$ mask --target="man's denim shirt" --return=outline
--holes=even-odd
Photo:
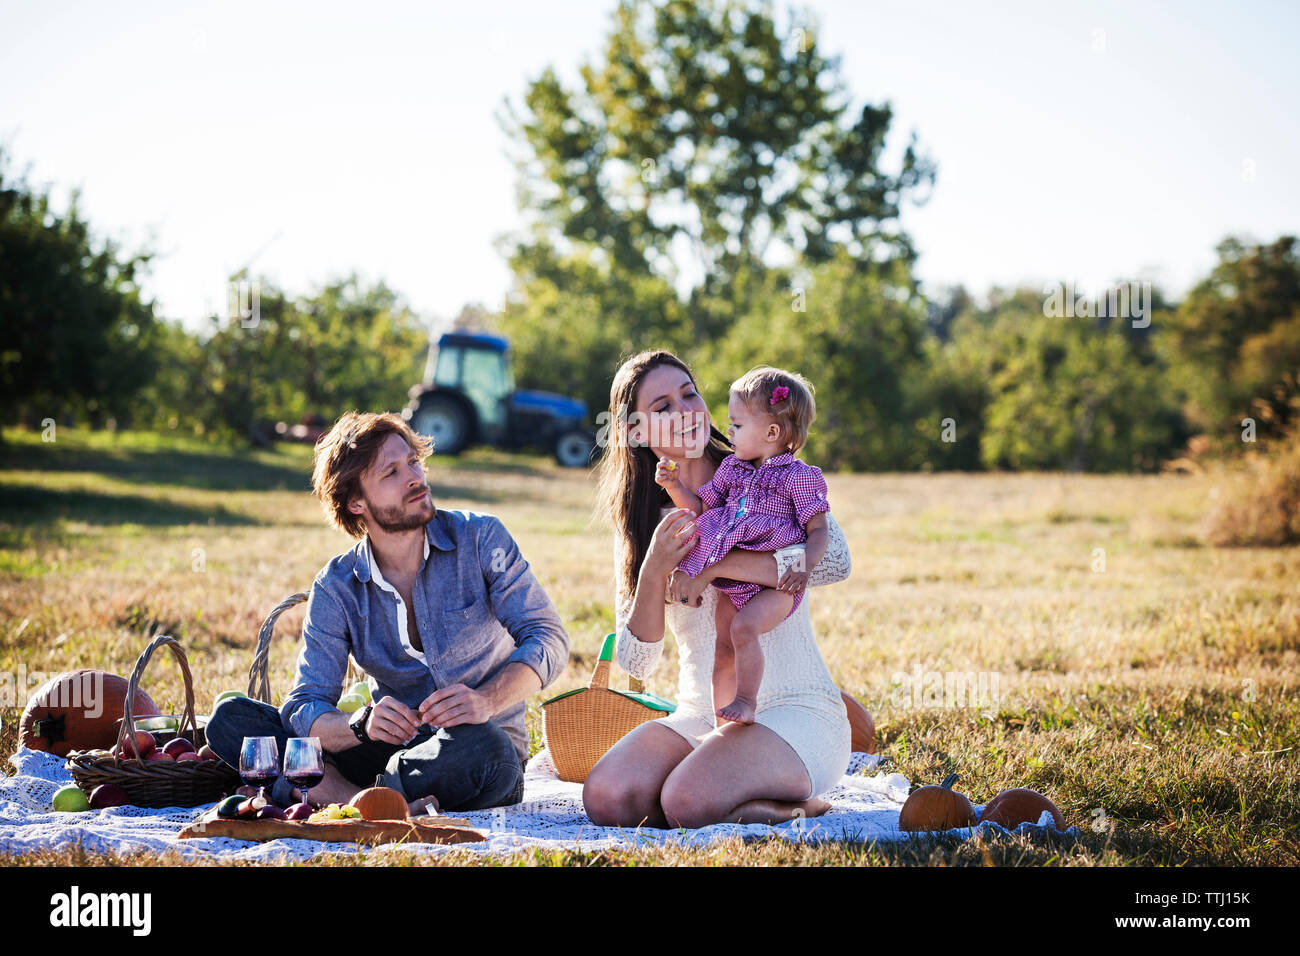
[[[399,633],[397,596],[372,579],[368,535],[349,551],[334,558],[314,579],[303,625],[304,646],[298,657],[294,685],[281,709],[282,722],[291,734],[307,737],[314,720],[333,709],[342,693],[349,653],[372,680],[375,699],[391,695],[415,710],[435,690],[458,682],[477,689],[510,661],[524,662],[538,674],[545,688],[566,668],[569,639],[552,604],[501,521],[494,515],[438,509],[425,529],[429,546],[412,588],[414,614],[424,653],[404,646]],[[529,748],[523,700],[491,718],[511,739],[523,761]]]

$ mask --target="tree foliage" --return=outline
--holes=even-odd
[[[1135,329],[1131,317],[1107,314],[1089,317],[1049,317],[1041,290],[1022,288],[1006,293],[995,289],[986,308],[972,307],[951,322],[949,340],[928,339],[925,363],[927,380],[925,404],[940,421],[928,423],[928,432],[942,435],[941,421],[951,419],[954,439],[930,446],[933,467],[972,470],[983,468],[1112,471],[1152,471],[1188,438],[1179,411],[1179,398],[1143,329]],[[1150,327],[1161,328],[1170,312],[1156,289]]]
[[[4,337],[0,352],[0,413],[7,422],[21,416],[34,421],[84,416],[97,423],[113,417],[124,423],[130,421],[133,397],[157,370],[157,332],[151,303],[142,299],[139,282],[151,256],[146,253],[124,253],[113,240],[96,238],[80,213],[75,190],[64,212],[56,210],[48,190],[32,186],[25,176],[15,177],[8,171],[8,158],[0,151],[0,323]]]
[[[760,271],[777,245],[810,264],[829,261],[841,247],[861,261],[915,257],[908,237],[895,227],[902,197],[934,178],[933,166],[908,143],[896,174],[881,169],[892,107],[866,105],[854,116],[836,59],[824,55],[816,40],[816,24],[808,14],[782,27],[766,7],[730,0],[713,2],[622,0],[600,62],[582,66],[580,89],[568,90],[551,68],[529,86],[524,98],[525,114],[509,113],[506,126],[525,146],[522,208],[536,212],[539,224],[568,242],[602,248],[618,268],[638,273],[649,269],[675,282],[683,277],[674,245],[690,247],[699,286],[724,292],[742,271]]]
[[[765,358],[759,343],[778,344],[799,368],[803,357],[830,372],[840,394],[870,396],[863,409],[829,415],[823,423],[844,464],[882,455],[896,467],[908,456],[889,416],[904,406],[897,380],[907,369],[886,367],[892,357],[917,353],[918,328],[895,321],[898,301],[873,298],[897,294],[917,307],[912,244],[897,223],[901,205],[934,179],[934,166],[909,141],[894,172],[884,170],[884,143],[894,115],[888,103],[854,110],[835,58],[824,55],[807,14],[779,24],[768,5],[732,0],[625,0],[618,5],[601,57],[581,67],[578,86],[569,89],[552,68],[528,85],[521,106],[511,105],[503,121],[519,149],[520,206],[528,223],[510,242],[510,263],[517,279],[500,326],[514,341],[520,385],[580,392],[594,410],[606,405],[609,379],[622,357],[646,347],[668,347],[688,358],[724,356],[732,365],[715,373],[728,382]],[[846,339],[821,341],[836,326],[879,334],[890,349],[880,353]],[[791,311],[791,287],[816,273],[822,286],[805,313]],[[842,370],[857,362],[856,378]]]
[[[882,470],[916,468],[924,458],[925,441],[913,424],[920,412],[925,306],[919,295],[909,294],[909,273],[904,262],[865,273],[845,254],[809,269],[790,287],[786,276],[770,271],[754,281],[763,287],[744,296],[752,304],[726,337],[699,351],[697,369],[705,395],[720,421],[725,421],[729,384],[751,367],[762,364],[801,370],[814,384],[817,413],[803,456],[828,470]]]
[[[427,329],[394,292],[381,282],[368,288],[352,276],[328,283],[313,295],[292,299],[269,282],[261,281],[257,320],[213,316],[200,350],[202,372],[199,387],[191,394],[200,420],[259,441],[268,441],[267,424],[277,421],[295,422],[312,413],[332,419],[348,410],[401,410],[410,387],[419,380],[428,341]]]
[[[1270,244],[1253,244],[1231,236],[1217,246],[1219,261],[1209,276],[1196,285],[1170,319],[1166,353],[1178,385],[1188,395],[1188,416],[1196,426],[1218,435],[1229,433],[1246,416],[1257,418],[1262,434],[1280,434],[1292,416],[1293,399],[1300,394],[1300,254],[1295,236],[1282,236]]]

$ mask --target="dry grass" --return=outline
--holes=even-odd
[[[1247,455],[1243,467],[1226,475],[1222,490],[1216,486],[1215,503],[1207,519],[1207,537],[1211,544],[1223,546],[1276,546],[1300,543],[1300,419],[1290,431],[1269,445]]]
[[[1292,864],[1299,862],[1300,790],[1296,773],[1300,715],[1292,700],[1300,671],[1300,548],[1208,548],[1199,534],[1216,479],[1207,475],[1132,476],[982,475],[831,475],[832,506],[849,539],[855,566],[849,582],[813,593],[811,611],[825,659],[840,685],[860,697],[877,718],[883,748],[901,772],[920,784],[957,771],[961,789],[982,803],[1007,786],[1030,786],[1049,794],[1084,835],[1079,841],[1036,842],[1020,838],[890,845],[791,845],[779,840],[698,850],[664,849],[594,853],[528,852],[490,865],[801,864],[1099,865]],[[144,436],[61,433],[55,446],[15,430],[0,461],[0,670],[62,670],[86,665],[128,673],[152,629],[178,636],[189,653],[201,710],[220,690],[243,687],[260,618],[284,596],[303,587],[349,540],[325,527],[306,485],[309,448],[236,457]],[[491,511],[504,519],[571,630],[570,668],[546,695],[586,683],[602,636],[612,627],[610,542],[607,529],[590,523],[591,479],[536,459],[480,451],[455,461],[432,460],[430,478],[439,507]],[[283,615],[270,666],[277,694],[291,677],[300,610]],[[180,703],[180,676],[169,660],[154,659],[147,687],[164,709]],[[179,862],[154,855],[89,859],[73,849],[1,863]],[[673,697],[677,666],[671,644],[649,690]],[[14,752],[17,707],[3,710],[0,756]],[[327,860],[342,866],[403,862],[402,855],[366,854]],[[534,750],[541,746],[536,697],[528,715]],[[466,854],[448,854],[436,863],[469,863]]]

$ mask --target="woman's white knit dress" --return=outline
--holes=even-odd
[[[760,638],[765,668],[757,699],[756,722],[771,729],[790,745],[806,767],[812,786],[808,798],[829,790],[846,772],[850,757],[850,726],[842,699],[817,648],[806,599],[791,616]],[[712,696],[712,669],[715,645],[715,606],[719,591],[711,586],[704,589],[702,606],[693,608],[677,603],[665,606],[665,618],[678,643],[679,679],[675,712],[657,721],[682,735],[694,747],[717,726]],[[663,641],[642,642],[626,628],[630,602],[619,606],[616,613],[617,655],[620,665],[632,676],[643,681],[654,671],[662,655]],[[822,559],[810,574],[809,586],[831,584],[848,578],[851,565],[847,542],[835,519],[827,514],[828,544]],[[773,553],[780,571],[798,561],[803,543]]]

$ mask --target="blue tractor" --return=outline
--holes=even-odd
[[[579,400],[545,392],[516,390],[508,357],[509,341],[491,334],[459,332],[443,334],[430,349],[423,382],[413,387],[403,416],[416,433],[432,437],[436,454],[455,455],[471,445],[482,444],[506,449],[541,448],[552,454],[563,467],[584,467],[591,463],[596,451],[595,435],[587,423],[587,406]]]

